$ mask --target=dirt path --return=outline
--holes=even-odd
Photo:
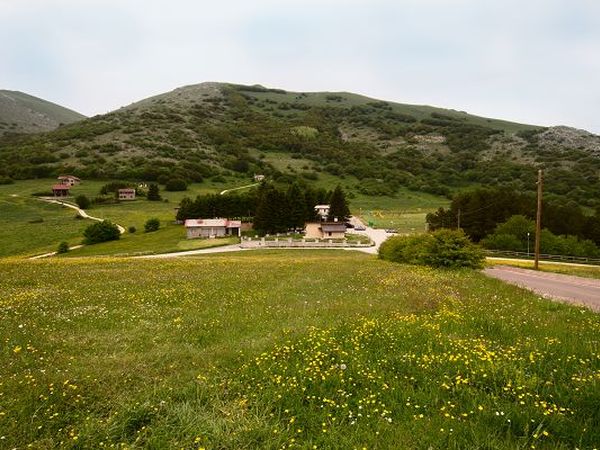
[[[220,195],[223,195],[227,193],[227,192],[244,189],[259,185],[261,183],[259,182],[252,184],[234,188],[226,189],[220,192]]]
[[[44,201],[48,203],[58,204],[76,210],[79,215],[83,218],[101,222],[106,219],[91,216],[84,210],[80,208],[74,204],[52,198],[44,197],[38,197],[38,199]],[[115,224],[119,230],[120,234],[125,233],[125,228],[118,224]]]
[[[532,270],[505,266],[497,266],[483,270],[486,275],[526,288],[545,297],[561,300],[569,303],[585,306],[595,311],[600,312],[600,280],[546,272],[540,272]]]
[[[73,209],[83,218],[95,221],[101,222],[106,219],[91,216],[84,210],[78,207],[77,205],[60,200],[55,199],[50,197],[35,197],[39,200],[49,203],[56,204],[67,207]],[[35,259],[39,259],[53,256],[57,254],[57,252],[50,252],[43,254],[35,256],[28,258],[33,260]],[[125,233],[125,228],[118,224],[115,224],[119,230],[120,234]],[[71,249],[77,249],[82,247],[85,245],[79,245],[75,246],[69,248]]]

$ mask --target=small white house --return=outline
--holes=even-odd
[[[59,183],[65,185],[69,186],[73,186],[81,183],[81,182],[80,178],[70,175],[62,175],[58,177],[58,179]]]
[[[135,200],[136,194],[136,190],[132,188],[125,188],[121,189],[118,189],[118,199],[121,201]]]
[[[199,238],[211,238],[229,236],[241,236],[241,221],[218,218],[214,219],[187,219],[184,224],[188,239]]]
[[[265,175],[261,174],[254,174],[254,181],[256,182],[260,182],[264,181],[265,177]]]
[[[330,205],[328,204],[323,204],[319,205],[316,205],[314,208],[316,213],[322,220],[326,220],[329,214],[330,209]]]

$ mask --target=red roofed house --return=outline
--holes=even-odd
[[[211,238],[229,236],[240,236],[241,225],[241,221],[237,221],[220,218],[216,218],[214,219],[187,219],[184,224],[187,234],[187,239],[200,238]]]
[[[341,239],[345,238],[346,226],[344,222],[332,221],[334,222],[314,222],[306,223],[305,228],[306,232],[304,237],[308,238],[331,239]]]
[[[54,196],[57,197],[65,197],[69,195],[70,185],[61,184],[57,184],[52,186],[52,191]]]
[[[58,179],[60,184],[71,186],[82,183],[81,182],[81,180],[77,177],[70,175],[62,175],[58,177]]]
[[[121,189],[118,189],[118,198],[120,201],[127,200],[135,200],[136,192],[137,191],[133,188],[125,188]]]

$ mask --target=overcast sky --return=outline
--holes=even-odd
[[[23,91],[71,108],[87,115],[103,113],[146,97],[203,81],[223,81],[262,85],[300,91],[349,91],[387,100],[452,108],[480,115],[542,125],[564,124],[600,133],[600,0],[209,0],[0,0],[0,88]]]

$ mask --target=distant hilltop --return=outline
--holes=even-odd
[[[49,131],[56,129],[62,124],[69,124],[85,118],[85,116],[77,112],[53,103],[18,91],[0,90],[0,135],[7,133],[33,133]]]

